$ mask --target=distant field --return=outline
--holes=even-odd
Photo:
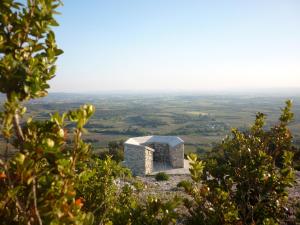
[[[106,147],[108,142],[114,140],[125,140],[129,137],[147,135],[176,135],[181,137],[185,142],[185,152],[204,151],[210,150],[213,145],[221,141],[225,136],[229,134],[232,127],[236,127],[242,129],[246,129],[253,122],[256,112],[262,112],[268,115],[266,128],[276,122],[282,108],[287,97],[260,97],[238,96],[189,96],[161,95],[129,96],[115,95],[111,96],[89,95],[51,94],[46,99],[33,101],[27,104],[29,114],[37,119],[47,119],[49,114],[55,111],[61,112],[76,108],[85,103],[93,103],[96,107],[96,112],[87,127],[89,133],[84,137],[94,145],[94,151],[101,151]],[[294,141],[296,145],[300,146],[300,97],[289,97],[293,99],[294,105],[295,120],[290,127],[295,138]]]

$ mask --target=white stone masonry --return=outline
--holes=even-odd
[[[162,163],[166,164],[171,165],[172,168],[184,168],[184,143],[182,139],[178,137],[174,136],[146,136],[142,137],[137,137],[128,139],[124,144],[124,165],[131,169],[134,175],[144,175],[152,173],[154,167],[154,163]]]

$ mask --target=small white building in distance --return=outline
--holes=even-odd
[[[133,175],[145,175],[150,174],[156,170],[168,169],[177,168],[184,168],[184,142],[181,138],[174,136],[145,136],[141,137],[136,137],[128,139],[124,144],[124,165],[132,170]]]

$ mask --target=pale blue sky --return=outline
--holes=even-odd
[[[279,88],[300,87],[300,0],[209,0],[203,1],[197,0],[64,0],[64,5],[60,10],[63,14],[57,17],[61,27],[56,29],[57,43],[66,52],[59,58],[57,75],[51,83],[51,91],[80,92],[122,91],[128,90],[141,91],[198,91],[223,90],[241,90],[261,88]]]

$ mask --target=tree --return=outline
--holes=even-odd
[[[76,175],[76,163],[88,156],[90,146],[82,141],[81,137],[84,126],[95,110],[93,106],[89,105],[82,106],[80,109],[59,115],[58,113],[53,114],[49,120],[43,121],[36,121],[31,118],[23,122],[22,119],[27,109],[23,106],[25,101],[45,96],[49,87],[48,81],[55,76],[55,63],[58,57],[62,52],[55,43],[55,36],[51,28],[58,25],[53,15],[57,13],[56,9],[62,4],[59,0],[28,0],[26,5],[12,0],[1,0],[0,5],[0,91],[6,95],[6,101],[4,105],[4,110],[1,114],[1,131],[6,141],[6,156],[9,151],[18,151],[10,158],[0,159],[0,215],[1,221],[7,224],[55,224],[62,223],[91,224],[94,216],[90,213],[82,213],[79,199],[75,199],[76,195],[74,188],[74,183]],[[73,142],[71,146],[66,146],[66,137],[70,132],[64,127],[66,119],[77,124],[73,132]]]
[[[112,156],[112,159],[118,162],[120,162],[124,160],[124,141],[122,140],[118,141],[112,141],[108,143],[108,154]]]
[[[47,121],[37,121],[32,118],[23,120],[26,109],[23,105],[27,101],[47,95],[48,81],[55,76],[55,63],[58,56],[63,52],[56,45],[54,33],[51,28],[58,25],[53,15],[57,14],[56,10],[62,3],[58,0],[28,0],[26,5],[13,0],[0,0],[0,92],[6,94],[6,100],[3,111],[0,116],[1,132],[6,141],[5,153],[6,157],[0,160],[0,223],[9,224],[78,224],[142,224],[174,224],[176,215],[172,201],[163,202],[153,197],[141,204],[133,193],[133,189],[129,184],[120,189],[115,183],[117,178],[129,175],[127,171],[109,158],[102,161],[90,156],[91,145],[84,142],[81,137],[84,132],[84,126],[95,111],[94,105],[83,105],[79,109],[60,114],[55,112]],[[71,131],[65,126],[66,122],[76,124]],[[13,152],[12,156],[8,157],[8,152]],[[112,152],[116,149],[112,144]]]

